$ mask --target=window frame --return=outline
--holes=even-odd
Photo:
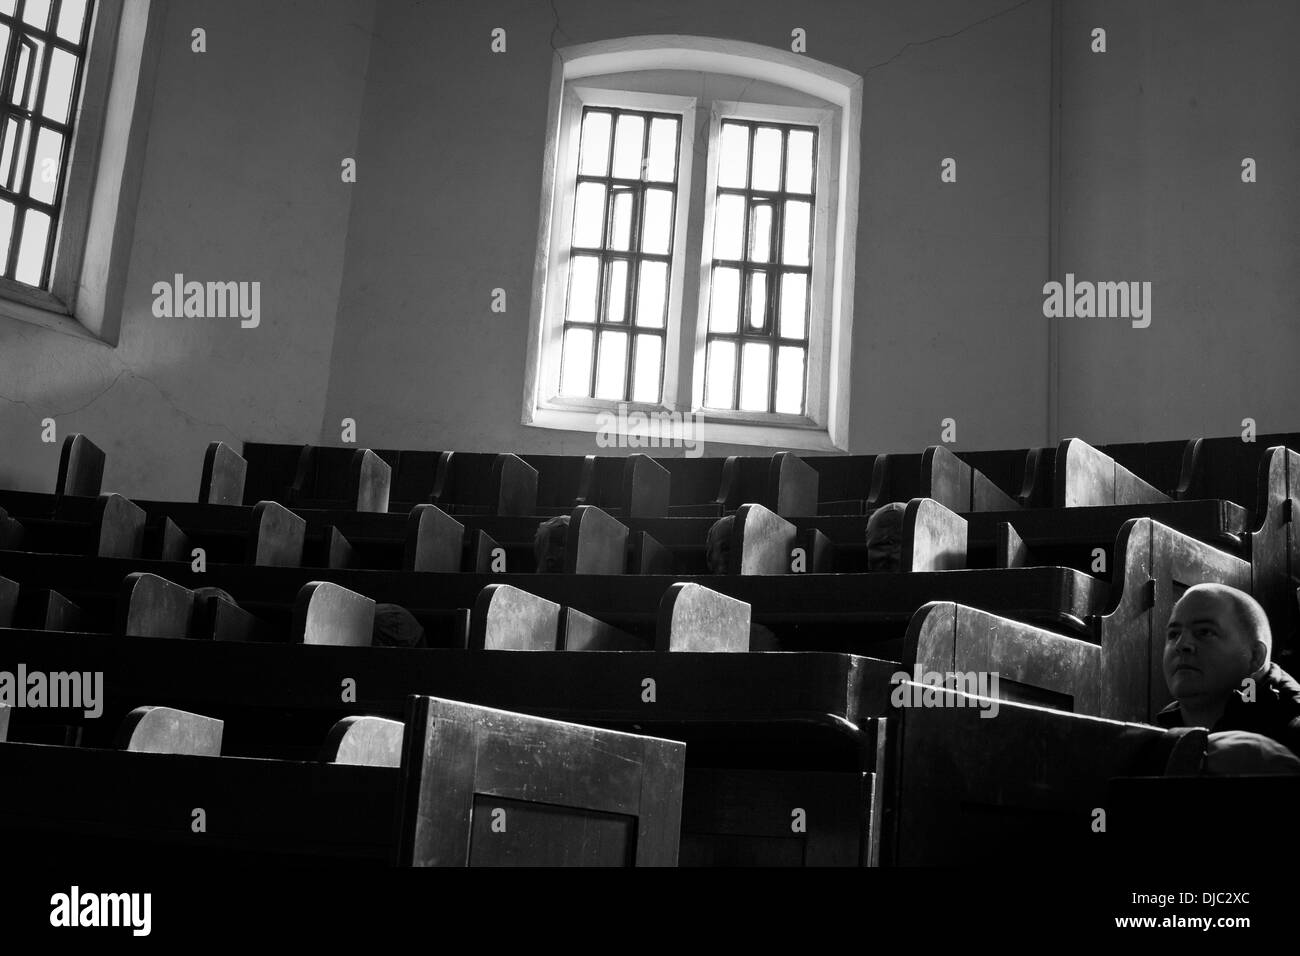
[[[675,428],[689,429],[691,441],[782,447],[831,452],[847,450],[860,164],[862,76],[803,55],[742,41],[673,35],[618,38],[557,49],[554,55],[542,172],[538,241],[526,352],[521,422],[526,426],[586,432],[596,437],[610,432],[611,412],[619,411],[615,433],[632,435],[633,412],[676,412]],[[708,315],[703,280],[698,291],[706,310],[691,316],[671,307],[666,350],[673,350],[676,362],[666,353],[662,402],[656,405],[570,398],[557,402],[546,391],[552,364],[558,366],[558,347],[554,335],[556,286],[567,286],[567,246],[555,220],[572,216],[572,196],[564,188],[568,165],[576,169],[576,149],[569,149],[573,130],[564,128],[569,92],[588,77],[663,70],[725,74],[758,80],[829,102],[836,147],[821,152],[829,161],[817,171],[834,170],[837,184],[819,192],[817,202],[835,210],[834,218],[818,214],[815,230],[825,230],[824,294],[824,317],[810,326],[810,360],[813,334],[819,337],[818,384],[802,416],[702,409],[703,328]],[[711,218],[699,240],[701,255],[712,254]],[[674,267],[670,295],[679,298],[685,288]],[[700,219],[711,217],[713,195],[705,193],[704,209],[694,211]],[[680,375],[691,375],[691,390],[678,401]],[[694,335],[682,342],[681,325],[694,322]],[[705,173],[713,172],[716,150],[711,142]],[[691,210],[679,204],[676,229]],[[688,235],[676,233],[676,249],[685,249]],[[681,349],[695,349],[688,369]],[[691,194],[679,183],[679,196]]]
[[[117,343],[137,204],[143,172],[143,158],[165,10],[156,0],[96,0],[82,75],[60,217],[50,267],[48,290],[0,277],[0,322],[18,321],[112,346]]]

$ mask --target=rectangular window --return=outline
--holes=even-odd
[[[559,389],[561,396],[653,403],[660,402],[664,377],[665,341],[679,184],[681,116],[629,109],[584,107],[582,117],[564,316]]]
[[[63,205],[94,0],[0,0],[0,277],[48,290],[52,260]]]
[[[706,348],[704,405],[708,408],[760,413],[804,414],[809,346],[809,310],[817,154],[817,127],[727,119],[721,123],[714,204],[714,228]]]

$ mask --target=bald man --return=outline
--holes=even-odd
[[[868,556],[868,572],[898,572],[901,567],[901,548],[904,518],[906,507],[902,502],[892,502],[881,506],[872,512],[866,527],[866,544]]]
[[[1269,737],[1300,754],[1300,685],[1271,660],[1272,638],[1268,620],[1261,606],[1249,594],[1222,584],[1201,584],[1188,589],[1175,605],[1168,626],[1163,658],[1164,677],[1174,701],[1157,715],[1157,723],[1165,727],[1186,726],[1207,727],[1211,732],[1244,731]],[[1247,678],[1253,680],[1253,701],[1247,683]]]

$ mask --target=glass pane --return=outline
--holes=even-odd
[[[616,127],[612,176],[620,178],[641,179],[642,155],[645,122],[643,117],[634,115],[619,115]]]
[[[50,222],[50,217],[45,213],[29,209],[26,213],[16,271],[16,280],[32,285],[40,286]]]
[[[40,29],[45,29],[47,25],[50,7],[50,0],[27,0],[24,8],[23,17],[24,21]]]
[[[626,319],[626,299],[628,279],[628,262],[624,260],[614,260],[610,262],[607,281],[607,305],[606,322],[621,323]]]
[[[802,273],[784,273],[781,280],[781,288],[779,330],[781,336],[787,338],[803,338],[805,334],[807,295],[807,276]]]
[[[611,198],[612,202],[612,211],[609,244],[609,248],[621,251],[626,251],[630,249],[633,214],[633,193],[625,189],[621,190],[615,189]]]
[[[15,190],[21,188],[22,180],[27,163],[31,136],[31,123],[25,120],[21,124],[22,130],[17,145],[17,149],[14,155],[14,167],[12,171],[13,181]]]
[[[770,346],[763,343],[744,343],[742,355],[741,380],[740,409],[746,411],[768,412],[768,400],[770,369]]]
[[[813,147],[814,134],[807,130],[793,130],[788,133],[787,140],[786,190],[791,192],[812,193]]]
[[[612,121],[611,113],[590,111],[585,114],[582,125],[579,171],[582,175],[603,176],[607,174],[609,158],[609,140]]]
[[[606,187],[601,183],[580,183],[577,187],[574,219],[573,242],[574,246],[589,248],[600,248],[604,229],[605,195]]]
[[[711,303],[709,323],[709,331],[721,333],[736,333],[738,326],[738,319],[740,284],[740,271],[734,268],[724,267],[715,267],[712,276]]]
[[[32,50],[28,41],[20,36],[18,43],[18,58],[17,69],[11,94],[11,103],[23,105],[28,71],[29,71],[32,58]]]
[[[0,24],[0,69],[4,66],[7,56],[10,34],[10,29],[6,26]]]
[[[803,387],[804,349],[791,347],[778,348],[777,369],[777,382],[775,411],[780,413],[803,414]]]
[[[747,327],[751,330],[759,330],[765,326],[767,293],[767,277],[765,273],[759,272],[754,272],[749,275],[749,310],[747,318]]]
[[[706,367],[705,405],[712,408],[727,409],[734,408],[733,397],[736,356],[736,346],[735,342],[715,340],[709,343]]]
[[[771,244],[772,206],[768,204],[755,204],[751,208],[749,260],[755,262],[769,262]]]
[[[57,33],[61,38],[75,43],[80,40],[86,6],[86,0],[63,0],[58,21]]]
[[[718,185],[722,187],[745,188],[747,184],[748,150],[749,132],[748,127],[732,123],[723,123],[720,140]]]
[[[655,182],[674,182],[676,178],[676,154],[679,122],[674,119],[656,118],[651,121],[646,179]]]
[[[760,127],[755,131],[754,146],[752,188],[775,191],[779,188],[782,142],[781,130],[769,127]]]
[[[58,122],[67,122],[76,68],[76,58],[67,52],[56,49],[51,54],[50,69],[42,111],[49,118]]]
[[[591,256],[577,256],[572,260],[567,320],[573,322],[595,323],[596,319],[596,302],[599,271],[599,259]]]
[[[12,239],[14,212],[14,204],[0,199],[0,251],[0,273],[6,266]]]
[[[626,332],[603,331],[600,336],[600,344],[597,371],[596,398],[619,400],[624,398],[628,336]]]
[[[809,259],[810,215],[811,203],[798,201],[788,201],[785,205],[785,213],[783,247],[783,262],[792,265],[808,265]]]
[[[590,397],[590,379],[592,356],[593,331],[589,329],[572,328],[565,330],[560,394]]]
[[[652,261],[641,261],[640,268],[636,324],[643,327],[664,328],[668,269],[667,263]]]
[[[632,400],[642,402],[658,402],[660,395],[660,361],[663,340],[657,335],[641,335],[636,337],[634,380]]]
[[[672,229],[673,195],[668,190],[648,189],[645,194],[645,215],[642,239],[642,251],[654,254],[665,254],[669,253]]]
[[[16,0],[0,0],[0,12],[1,12],[11,15],[15,12],[16,6]]]
[[[42,202],[53,203],[58,182],[63,139],[62,135],[50,130],[42,128],[37,137],[35,157],[35,166],[32,173],[29,194],[32,198]]]
[[[715,221],[714,258],[737,260],[741,258],[743,223],[745,204],[744,197],[732,194],[719,195],[715,207]]]

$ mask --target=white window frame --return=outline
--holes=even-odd
[[[807,373],[804,415],[709,409],[704,407],[706,354],[715,232],[714,227],[722,120],[733,119],[810,126],[818,129],[818,155],[834,152],[834,111],[718,100],[713,102],[709,138],[709,167],[706,185],[704,223],[695,348],[692,411],[704,418],[705,423],[824,430],[829,402],[824,384],[829,356],[824,316],[834,287],[827,238],[838,210],[830,200],[838,185],[838,165],[818,161],[816,173],[811,275],[817,280],[809,285]]]
[[[126,278],[143,167],[143,156],[158,56],[158,41],[165,10],[154,0],[96,0],[78,105],[63,206],[57,230],[48,291],[0,277],[0,323],[15,320],[115,346],[118,338]]]
[[[526,358],[522,422],[528,426],[595,433],[610,430],[610,412],[622,408],[652,412],[691,412],[690,440],[832,452],[848,449],[850,378],[857,229],[862,77],[796,53],[745,42],[700,37],[642,36],[572,46],[556,51],[551,85],[538,238]],[[829,123],[834,135],[820,134],[816,229],[822,241],[814,244],[814,275],[820,250],[822,268],[817,282],[823,310],[810,313],[809,390],[805,416],[703,411],[703,352],[712,243],[711,228],[719,122],[711,115],[702,269],[691,359],[693,408],[677,409],[678,377],[686,367],[681,351],[683,317],[678,256],[688,245],[683,216],[689,217],[688,170],[680,170],[662,403],[649,405],[558,397],[558,329],[562,329],[570,234],[563,227],[571,222],[576,165],[574,105],[583,77],[657,70],[680,70],[748,77],[807,94],[833,104],[816,122]],[[782,112],[777,107],[737,104],[740,110]],[[692,124],[683,125],[682,156],[690,155],[685,138]],[[651,95],[655,109],[671,97]],[[619,415],[617,429],[626,429],[629,416]],[[813,389],[814,369],[822,378]]]
[[[549,411],[580,411],[589,408],[591,415],[624,403],[629,408],[658,411],[672,409],[671,397],[677,393],[682,315],[682,279],[686,270],[686,233],[690,209],[691,171],[694,147],[696,98],[571,86],[566,91],[560,127],[560,154],[569,158],[556,191],[556,206],[549,248],[556,250],[551,282],[547,286],[537,407]],[[592,106],[674,113],[681,115],[679,155],[665,338],[664,373],[660,403],[627,403],[560,395],[560,363],[567,280],[577,178],[578,156],[577,144],[584,107]]]

